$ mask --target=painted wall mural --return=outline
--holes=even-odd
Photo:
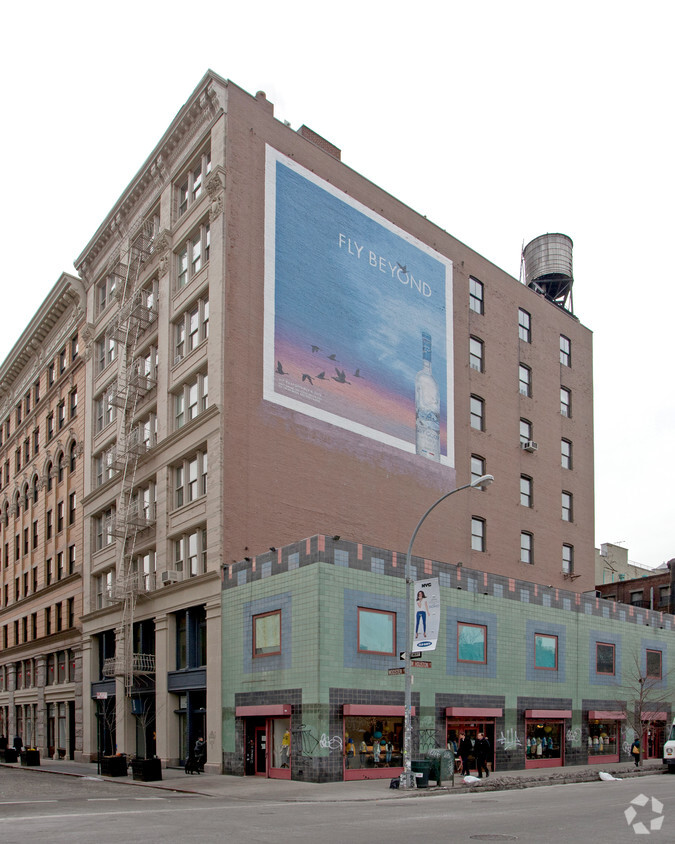
[[[452,262],[275,150],[267,146],[266,178],[264,398],[399,449],[454,467],[452,371]]]

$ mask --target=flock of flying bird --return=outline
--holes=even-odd
[[[351,381],[347,380],[345,371],[335,366],[336,376],[326,376],[325,370],[314,376],[307,373],[302,373],[302,382],[308,381],[313,386],[314,379],[322,381],[333,380],[338,383],[350,385]],[[286,376],[291,374],[284,370],[281,361],[277,361],[276,374]],[[316,354],[321,351],[320,347],[315,345],[310,346],[312,354]],[[336,354],[331,354],[326,356],[329,361],[338,362]],[[363,377],[360,373],[360,368],[357,368],[354,372],[352,377],[359,378]]]

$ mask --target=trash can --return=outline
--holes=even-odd
[[[411,760],[411,770],[414,776],[417,788],[424,788],[428,787],[430,770],[431,770],[431,761],[427,759],[421,760]]]
[[[443,780],[450,780],[454,786],[454,778],[455,758],[452,750],[445,750],[441,748],[434,748],[428,752],[427,757],[431,764],[431,768],[429,778],[438,782],[436,784],[440,786]]]

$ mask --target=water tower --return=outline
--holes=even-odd
[[[569,236],[559,233],[548,233],[534,239],[524,247],[522,259],[524,267],[526,285],[544,295],[560,307],[573,312],[572,299],[573,274],[572,265],[572,254],[573,242]],[[569,309],[567,303],[569,297],[570,303]]]

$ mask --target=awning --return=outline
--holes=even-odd
[[[502,717],[503,713],[503,708],[475,707],[447,707],[445,711],[446,717],[467,718],[493,718]]]
[[[606,721],[613,720],[626,720],[626,715],[623,711],[601,710],[589,710],[588,715],[589,719]]]
[[[525,710],[525,717],[529,719],[564,719],[572,717],[572,710],[556,710],[539,709],[535,710]]]
[[[291,716],[291,704],[266,705],[241,706],[237,706],[235,710],[236,717],[255,717],[257,716],[272,717]]]
[[[405,714],[405,707],[393,705],[368,705],[344,704],[342,713],[346,716],[350,715],[359,716],[399,716],[403,717]],[[415,716],[415,707],[411,707],[411,715]]]

